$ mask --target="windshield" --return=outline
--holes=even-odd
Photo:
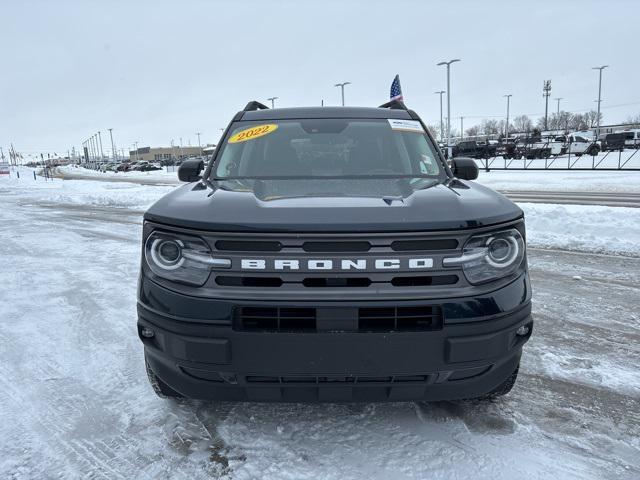
[[[222,180],[243,179],[353,179],[412,178],[445,179],[446,175],[435,150],[419,122],[411,120],[375,119],[305,119],[234,123],[227,135],[211,174],[212,179]]]

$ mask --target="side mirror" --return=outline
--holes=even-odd
[[[204,161],[200,159],[185,159],[180,165],[178,169],[178,177],[180,181],[189,182],[193,182],[197,181],[201,179],[200,173],[204,170]]]
[[[468,180],[473,180],[477,179],[479,171],[477,165],[473,159],[467,158],[454,158],[452,161],[452,171],[455,176],[461,179]]]

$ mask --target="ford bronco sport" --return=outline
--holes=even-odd
[[[449,166],[418,115],[397,100],[376,108],[330,107],[270,109],[254,101],[234,116],[211,160],[184,160],[178,177],[187,183],[160,199],[144,215],[141,273],[138,290],[138,334],[144,346],[147,374],[155,391],[159,396],[242,401],[388,401],[490,398],[508,393],[516,379],[522,348],[532,333],[531,292],[527,266],[523,212],[505,197],[473,181],[479,173],[472,159],[454,158]]]

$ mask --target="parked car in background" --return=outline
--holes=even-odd
[[[154,171],[163,169],[161,167],[145,161],[141,161],[143,162],[137,162],[139,163],[135,166],[134,170],[139,171]]]
[[[625,147],[625,140],[627,136],[627,132],[617,132],[613,133],[607,134],[601,142],[601,149],[604,151],[614,151],[623,150]]]
[[[596,142],[582,135],[570,134],[555,137],[555,141],[564,143],[567,147],[567,153],[579,156],[586,154],[594,156],[600,152],[600,145]]]
[[[515,153],[517,138],[513,137],[508,137],[510,138],[504,139],[498,143],[496,150],[496,155],[501,156],[505,159],[511,159],[515,157]]]
[[[536,137],[522,137],[516,142],[514,158],[539,159],[551,158],[552,150],[548,142]]]
[[[111,171],[116,171],[117,165],[114,163],[107,163],[101,165],[100,170],[104,173]]]
[[[635,149],[640,148],[640,129],[635,129],[633,130],[625,131],[624,144],[624,148],[631,148]]]
[[[489,145],[483,142],[479,142],[474,140],[475,141],[463,141],[453,146],[452,153],[452,157],[468,157],[478,159],[486,159],[495,156],[496,150],[496,145]]]

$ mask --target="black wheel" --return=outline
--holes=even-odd
[[[596,146],[592,146],[589,150],[588,154],[592,156],[594,156],[598,155],[599,151],[599,148]]]
[[[145,359],[145,367],[149,382],[152,388],[158,397],[165,399],[172,398],[184,398],[180,394],[167,385],[160,379],[156,375],[151,368],[146,358]]]
[[[500,385],[490,392],[477,398],[479,400],[489,400],[497,398],[505,395],[509,393],[512,389],[515,384],[519,369],[519,365],[512,374]]]

